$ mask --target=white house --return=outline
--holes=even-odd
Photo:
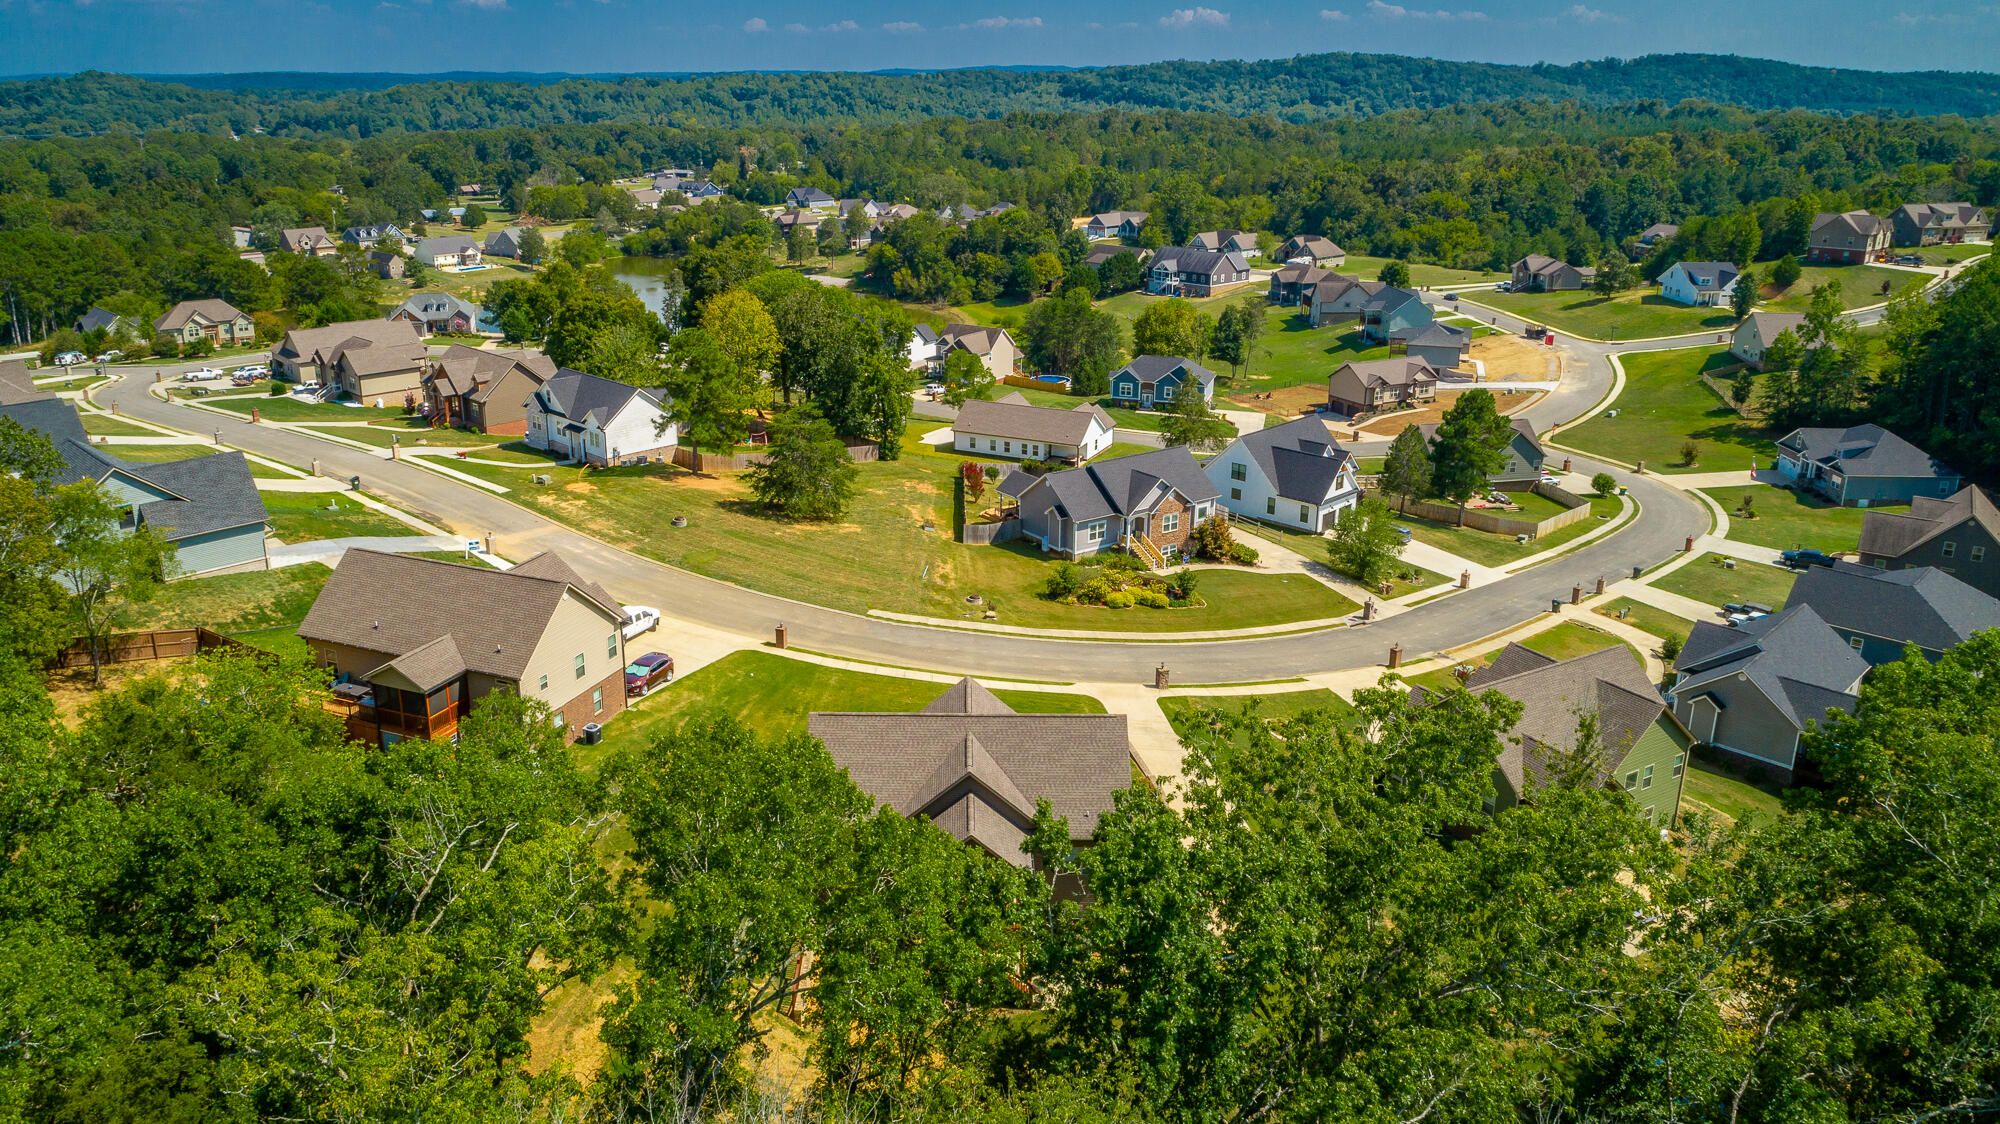
[[[526,443],[531,447],[567,456],[576,462],[602,466],[668,461],[677,442],[678,429],[667,417],[664,394],[569,369],[562,369],[536,390],[527,404]]]
[[[1204,467],[1208,477],[1220,494],[1219,504],[1240,516],[1317,533],[1333,528],[1341,512],[1357,505],[1361,495],[1353,457],[1339,447],[1325,423],[1315,416],[1307,416],[1273,427],[1242,434]]]
[[[480,241],[465,235],[446,235],[421,239],[416,244],[413,251],[415,257],[422,263],[437,268],[451,268],[477,266],[483,262]]]
[[[1033,406],[1017,391],[995,401],[970,400],[960,408],[953,425],[953,446],[956,451],[979,456],[1029,460],[1057,459],[1083,462],[1097,456],[1112,444],[1115,426],[1108,414],[1094,403],[1084,403],[1072,409]]]
[[[1673,265],[1660,275],[1661,295],[1666,299],[1689,306],[1710,307],[1730,304],[1740,272],[1735,265],[1725,262],[1684,262]]]

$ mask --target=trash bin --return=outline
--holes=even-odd
[[[602,724],[595,722],[585,723],[581,730],[581,743],[587,745],[595,745],[600,743],[602,738]]]

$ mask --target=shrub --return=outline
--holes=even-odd
[[[273,397],[280,397],[285,396],[288,392],[287,384],[275,378],[269,380],[268,394]]]
[[[1191,530],[1189,542],[1195,554],[1199,557],[1220,561],[1229,559],[1234,540],[1226,516],[1218,514],[1198,524]]]
[[[1235,564],[1248,566],[1255,564],[1258,558],[1258,551],[1244,544],[1237,543],[1230,546],[1227,560]]]
[[[1083,576],[1079,567],[1073,563],[1065,561],[1056,564],[1046,580],[1043,592],[1044,597],[1053,600],[1062,600],[1075,596],[1084,585]]]
[[[1676,634],[1670,634],[1661,640],[1659,647],[1659,652],[1662,659],[1670,665],[1677,659],[1683,648],[1684,639]]]
[[[1174,598],[1183,601],[1192,600],[1199,583],[1199,573],[1183,566],[1171,576],[1169,587]]]
[[[1077,600],[1089,603],[1104,603],[1107,597],[1117,591],[1107,579],[1098,575],[1086,582],[1077,595]]]
[[[204,336],[183,342],[179,350],[182,358],[197,358],[209,355],[214,351],[214,342]]]
[[[1151,608],[1162,609],[1168,607],[1169,599],[1165,593],[1153,590],[1142,590],[1131,595],[1139,605]]]
[[[1680,447],[1681,462],[1684,467],[1693,467],[1698,463],[1700,448],[1699,444],[1692,440],[1686,440]]]
[[[1608,496],[1614,493],[1617,486],[1615,478],[1609,472],[1599,472],[1591,477],[1591,486],[1595,493],[1601,496]]]
[[[1135,601],[1134,595],[1123,591],[1113,591],[1104,595],[1103,602],[1105,607],[1115,609],[1123,609],[1132,607]]]

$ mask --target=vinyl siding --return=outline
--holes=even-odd
[[[1799,729],[1759,690],[1746,681],[1725,680],[1682,694],[1677,687],[1675,715],[1698,738],[1704,738],[1720,748],[1731,750],[1781,769],[1791,769],[1794,763]],[[1697,705],[1692,695],[1711,692],[1724,703],[1713,738],[1708,738],[1707,704]]]
[[[259,568],[250,564],[263,562],[265,558],[265,527],[260,523],[188,538],[175,544],[180,577],[193,576],[227,568]]]
[[[616,619],[571,589],[552,616],[524,670],[520,687],[522,695],[540,700],[557,710],[579,695],[587,693],[614,670],[621,670],[627,662],[621,638],[612,657],[606,657],[606,637],[619,635],[620,629]],[[585,657],[584,676],[575,676],[574,659],[579,653]],[[546,674],[550,683],[545,691],[540,686],[540,678]]]
[[[1878,565],[1891,570],[1928,566],[1937,567],[1990,596],[2000,597],[2000,544],[1976,523],[1968,520],[1942,533],[1900,556],[1893,558],[1872,554],[1862,554],[1863,565]],[[1952,557],[1945,557],[1943,551],[1945,541],[1953,544]],[[1975,547],[1980,551],[1979,561],[1972,560]]]
[[[1613,781],[1624,789],[1627,776],[1637,772],[1643,785],[1647,767],[1653,768],[1652,786],[1626,788],[1643,814],[1649,807],[1653,812],[1653,823],[1658,826],[1670,826],[1678,813],[1685,777],[1674,775],[1675,758],[1680,755],[1683,767],[1688,763],[1692,741],[1669,717],[1664,714],[1637,739],[1614,774]]]

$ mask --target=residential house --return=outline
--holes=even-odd
[[[1867,424],[1846,428],[1798,428],[1777,441],[1776,467],[1780,472],[1843,506],[1870,506],[1908,504],[1917,496],[1947,497],[1959,489],[1963,481],[1959,474],[1924,451],[1877,425]]]
[[[1471,333],[1466,329],[1444,324],[1433,320],[1408,330],[1408,334],[1393,336],[1388,341],[1392,354],[1401,354],[1420,359],[1441,372],[1456,370],[1465,365],[1472,341]]]
[[[908,350],[909,368],[929,374],[940,371],[945,350],[941,335],[927,324],[918,322],[914,328]]]
[[[304,385],[333,384],[357,401],[400,402],[404,395],[419,389],[428,364],[428,353],[415,325],[407,320],[378,319],[337,323],[318,328],[296,328],[286,333],[272,353],[278,377]]]
[[[1876,260],[1886,252],[1889,246],[1893,228],[1889,222],[1864,210],[1854,210],[1846,213],[1817,213],[1810,229],[1806,258],[1808,262],[1824,264],[1859,264]]]
[[[34,385],[32,374],[24,359],[0,360],[0,406],[10,406],[22,403],[57,398],[55,392],[42,390]]]
[[[1524,417],[1510,418],[1511,426],[1506,463],[1487,476],[1488,485],[1504,491],[1523,491],[1531,489],[1540,479],[1546,459],[1546,453],[1531,421]],[[1439,427],[1437,423],[1426,423],[1418,426],[1427,447],[1434,440]]]
[[[322,257],[334,254],[338,248],[338,242],[322,227],[282,229],[279,240],[279,249],[292,253]]]
[[[1315,288],[1321,282],[1335,275],[1332,270],[1319,267],[1306,262],[1293,262],[1273,271],[1267,296],[1269,300],[1282,307],[1305,305],[1311,302]]]
[[[222,299],[205,299],[180,302],[153,323],[154,334],[168,336],[183,345],[205,338],[217,347],[242,346],[255,343],[255,323],[250,316]]]
[[[1697,307],[1730,306],[1740,272],[1733,264],[1725,262],[1692,262],[1682,261],[1671,266],[1659,276],[1662,297],[1680,304]]]
[[[1143,211],[1112,211],[1092,216],[1085,225],[1086,237],[1092,241],[1114,238],[1135,241],[1148,218],[1148,213]]]
[[[492,435],[524,436],[527,432],[527,403],[541,386],[558,372],[555,363],[540,353],[524,350],[488,350],[454,344],[439,358],[423,381],[426,410],[434,424],[461,426]]]
[[[487,235],[482,245],[482,255],[518,259],[520,255],[520,242],[526,228],[514,227],[500,230]]]
[[[403,278],[407,271],[407,264],[402,254],[384,250],[369,250],[367,254],[366,261],[370,269],[382,280],[397,280]]]
[[[1190,248],[1219,253],[1237,253],[1247,257],[1259,254],[1258,241],[1254,233],[1234,229],[1202,232],[1192,235],[1187,244]]]
[[[1809,606],[1801,605],[1733,627],[1707,622],[1696,622],[1678,657],[1668,702],[1678,720],[1697,740],[1768,770],[1782,783],[1790,784],[1799,768],[1800,736],[1809,723],[1823,721],[1830,710],[1851,712],[1858,701],[1859,686],[1870,665]]]
[[[267,515],[244,455],[236,450],[159,463],[128,462],[91,443],[73,403],[48,395],[0,405],[0,414],[50,439],[61,464],[54,482],[62,486],[91,480],[101,485],[122,509],[122,526],[151,528],[175,549],[174,579],[266,569]]]
[[[255,237],[255,229],[247,226],[232,226],[230,230],[233,247],[237,249],[246,249],[250,248]]]
[[[685,174],[670,172],[657,175],[651,180],[651,188],[663,196],[670,192],[684,191]]]
[[[704,203],[726,195],[725,189],[707,180],[682,181],[680,189],[690,204]]]
[[[1039,476],[1017,470],[1001,482],[1000,493],[1017,501],[1022,535],[1043,548],[1073,560],[1120,548],[1154,566],[1164,565],[1168,555],[1183,553],[1193,527],[1212,515],[1219,494],[1186,446],[1174,446],[1100,461]]]
[[[245,250],[238,253],[238,259],[263,267],[268,271],[267,259],[263,250]]]
[[[406,240],[406,234],[394,223],[383,223],[348,227],[342,233],[343,240],[366,249],[374,247],[377,243],[385,240],[399,243]]]
[[[1730,354],[1746,364],[1761,369],[1765,354],[1780,335],[1787,331],[1793,332],[1795,337],[1805,320],[1804,314],[1755,311],[1738,324],[1731,334]]]
[[[1225,288],[1250,281],[1250,267],[1242,253],[1209,251],[1182,247],[1160,249],[1154,254],[1147,272],[1147,291],[1151,293],[1201,298],[1210,296]]]
[[[1586,288],[1595,277],[1594,267],[1576,266],[1542,254],[1530,254],[1512,264],[1512,290],[1517,292],[1574,291]]]
[[[997,381],[1016,374],[1019,352],[1010,334],[1003,328],[964,324],[949,324],[939,333],[934,370],[941,372],[944,360],[952,350],[964,350],[976,356]]]
[[[1318,534],[1332,529],[1342,512],[1355,506],[1361,497],[1354,458],[1339,447],[1323,419],[1310,415],[1260,430],[1244,432],[1204,466],[1209,481],[1221,493],[1218,503],[1234,514]]]
[[[1346,274],[1327,272],[1315,279],[1309,292],[1301,287],[1301,299],[1310,309],[1309,323],[1315,328],[1330,325],[1359,323],[1363,308],[1368,302],[1392,287],[1381,281],[1365,281]]]
[[[413,252],[416,260],[435,268],[455,269],[479,266],[482,262],[481,242],[469,235],[443,235],[417,240]]]
[[[1113,258],[1122,254],[1133,255],[1138,263],[1142,265],[1151,257],[1151,251],[1141,248],[1130,247],[1115,243],[1094,245],[1088,248],[1082,260],[1083,265],[1101,269]]]
[[[1200,364],[1182,357],[1139,356],[1109,376],[1110,397],[1120,403],[1148,410],[1172,402],[1181,389],[1191,384],[1198,388],[1205,402],[1212,402],[1215,374]]]
[[[1125,715],[1019,715],[973,679],[963,679],[916,714],[868,712],[811,712],[806,733],[824,745],[836,765],[875,802],[909,818],[923,817],[948,834],[1018,868],[1029,869],[1034,862],[1021,848],[1034,831],[1037,805],[1046,800],[1054,814],[1066,821],[1072,847],[1089,846],[1100,818],[1111,810],[1116,792],[1132,787],[1134,774]],[[1071,899],[1082,896],[1082,885],[1058,881],[1057,894]]]
[[[420,333],[427,335],[443,332],[458,333],[476,332],[481,314],[480,306],[453,294],[441,292],[419,292],[411,295],[389,315],[389,319],[407,321],[415,325]]]
[[[78,333],[87,333],[100,330],[109,335],[116,335],[133,326],[130,319],[98,306],[93,306],[73,324]]]
[[[1492,776],[1494,792],[1483,808],[1491,814],[1533,801],[1535,790],[1549,786],[1567,766],[1590,764],[1592,784],[1621,789],[1632,798],[1644,823],[1668,829],[1677,817],[1694,738],[1664,703],[1659,692],[1632,654],[1620,645],[1562,661],[1511,642],[1487,665],[1466,678],[1464,688],[1478,695],[1492,690],[1522,705],[1522,716],[1506,733]],[[1412,689],[1412,700],[1421,706],[1437,694],[1420,687]],[[1587,720],[1596,735],[1594,746],[1577,745]]]
[[[1848,646],[1873,667],[1903,659],[1906,645],[1914,645],[1932,662],[1981,631],[2000,627],[2000,602],[1940,568],[1927,566],[1890,571],[1838,560],[1832,566],[1810,566],[1797,576],[1787,600],[1787,607],[1810,606]]]
[[[484,190],[484,184],[475,182],[457,185],[455,194],[463,196],[481,194]]]
[[[837,206],[837,199],[817,187],[806,186],[790,189],[783,200],[786,207],[816,210],[834,210]]]
[[[569,369],[559,369],[526,400],[526,442],[530,447],[562,455],[580,463],[599,467],[668,461],[678,441],[678,427],[668,418],[665,394]]]
[[[1638,244],[1643,247],[1651,248],[1658,243],[1671,239],[1679,233],[1680,227],[1676,224],[1660,222],[1651,225],[1641,232],[1638,238]]]
[[[1012,459],[1086,461],[1103,452],[1114,440],[1115,423],[1096,403],[1084,403],[1072,409],[1033,406],[1018,391],[995,401],[969,400],[960,407],[952,426],[954,450],[965,453]]]
[[[1329,410],[1353,418],[1435,400],[1439,373],[1420,359],[1400,358],[1345,362],[1329,379]]]
[[[455,740],[459,722],[489,694],[516,695],[547,705],[568,738],[578,738],[586,724],[607,722],[625,708],[623,609],[602,587],[581,577],[560,555],[546,551],[506,571],[353,547],[344,554],[297,629],[320,667],[332,672],[350,738],[384,747],[404,738]]]
[[[802,227],[811,232],[816,232],[822,223],[830,220],[830,216],[811,210],[792,209],[781,212],[774,217],[774,222],[782,232],[788,234],[796,227]]]
[[[935,213],[941,222],[962,227],[968,226],[973,219],[979,216],[980,212],[965,203],[943,206]]]
[[[1318,267],[1331,269],[1344,264],[1345,251],[1329,239],[1312,235],[1299,235],[1290,239],[1279,249],[1278,259],[1290,263],[1302,262]]]
[[[1936,567],[1985,594],[2000,597],[2000,512],[1977,486],[1968,486],[1949,498],[1913,497],[1907,513],[1873,510],[1864,513],[1859,543],[1860,562],[1878,569],[1897,570],[1919,567]]]
[[[1434,312],[1416,291],[1385,285],[1361,303],[1359,320],[1361,340],[1365,343],[1383,346],[1398,338],[1410,339],[1434,320]]]
[[[885,205],[871,199],[842,199],[836,203],[836,212],[844,221],[854,209],[859,208],[864,217],[873,220],[881,217],[886,209]]]
[[[1986,240],[1991,232],[1991,219],[1976,204],[1961,202],[1905,204],[1891,213],[1892,244],[1908,247]]]
[[[644,210],[656,210],[660,204],[662,196],[659,190],[649,187],[628,188],[627,192],[636,208]]]

